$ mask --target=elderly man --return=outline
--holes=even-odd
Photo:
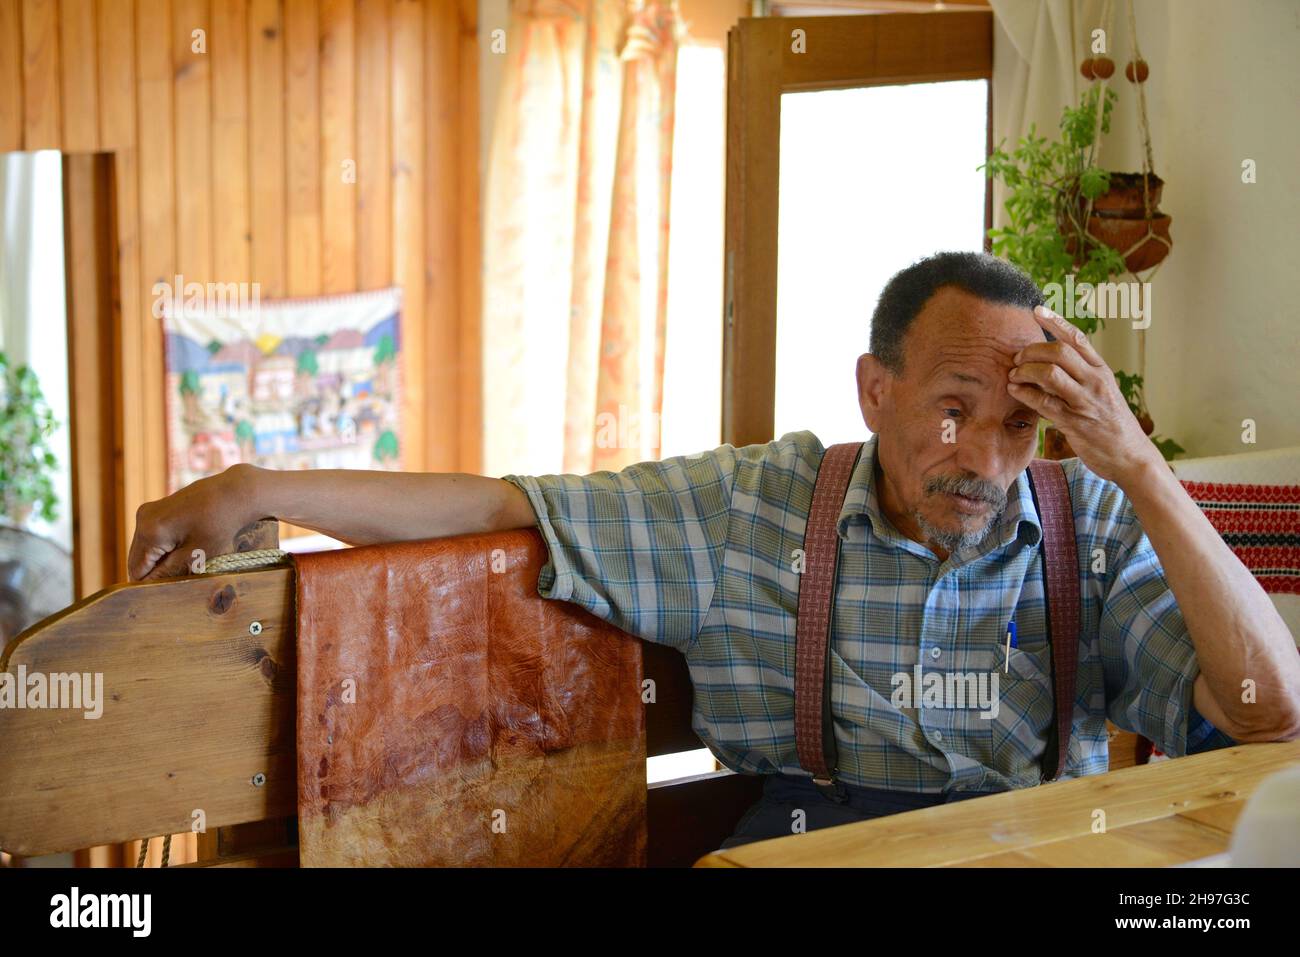
[[[766,775],[763,799],[743,818],[728,845],[1039,783],[1054,708],[1043,580],[1042,529],[1026,477],[1041,415],[1058,425],[1079,457],[1063,463],[1081,556],[1077,683],[1065,775],[1099,774],[1108,768],[1106,719],[1147,736],[1170,756],[1223,743],[1282,740],[1300,736],[1300,664],[1292,636],[1267,597],[1183,490],[1130,412],[1108,367],[1080,332],[1047,309],[1029,277],[998,259],[971,253],[943,253],[917,263],[890,279],[872,319],[870,350],[857,363],[858,400],[871,436],[852,471],[836,528],[841,541],[829,659],[830,721],[839,760],[836,791],[814,786],[800,763],[795,742],[795,620],[799,606],[800,554],[823,447],[811,432],[795,432],[769,443],[637,464],[617,473],[532,477],[337,471],[277,472],[240,465],[141,509],[129,564],[135,579],[181,572],[193,548],[225,552],[237,528],[268,515],[360,544],[538,525],[550,552],[537,586],[544,597],[573,602],[641,639],[670,645],[685,655],[695,688],[694,729],[720,761],[733,770]],[[896,694],[900,678],[923,670],[997,676],[997,701],[935,707]],[[1011,621],[1019,637],[1013,652],[1003,642]]]

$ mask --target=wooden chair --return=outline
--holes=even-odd
[[[297,866],[295,569],[289,564],[262,569],[111,586],[31,628],[11,642],[0,657],[0,672],[104,673],[107,705],[98,721],[64,710],[0,710],[0,849],[25,857],[191,831],[196,808],[204,815],[200,866]],[[725,770],[647,787],[647,865],[688,866],[720,845],[761,790],[761,780]],[[656,703],[646,708],[645,753],[654,757],[703,747],[691,729],[692,689],[684,660],[677,652],[627,637],[641,649],[643,675],[656,683]],[[260,548],[274,543],[263,537],[243,544]]]

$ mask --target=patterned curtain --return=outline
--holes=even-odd
[[[668,215],[677,48],[681,22],[674,0],[515,0],[505,38],[507,60],[490,151],[484,231],[485,473],[577,472],[612,469],[659,456],[667,285]]]

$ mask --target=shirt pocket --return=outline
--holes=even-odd
[[[1029,776],[1040,764],[1054,708],[1049,649],[1030,651],[1013,647],[1008,658],[1003,654],[997,655],[998,707],[997,715],[992,719],[993,749],[997,770],[1013,779]]]

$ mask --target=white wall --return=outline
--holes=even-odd
[[[1149,402],[1161,431],[1176,435],[1191,455],[1202,456],[1300,445],[1300,334],[1300,189],[1300,4],[1290,0],[1244,0],[1228,4],[1211,0],[1180,0],[1168,3],[1167,47],[1162,55],[1147,54],[1155,69],[1168,71],[1154,110],[1160,114],[1159,138],[1155,144],[1158,173],[1167,180],[1162,206],[1173,218],[1174,250],[1155,278],[1155,314],[1148,344]],[[1257,446],[1241,444],[1241,421],[1249,417],[1257,423]],[[1241,163],[1248,158],[1258,163],[1258,182],[1243,185]]]

